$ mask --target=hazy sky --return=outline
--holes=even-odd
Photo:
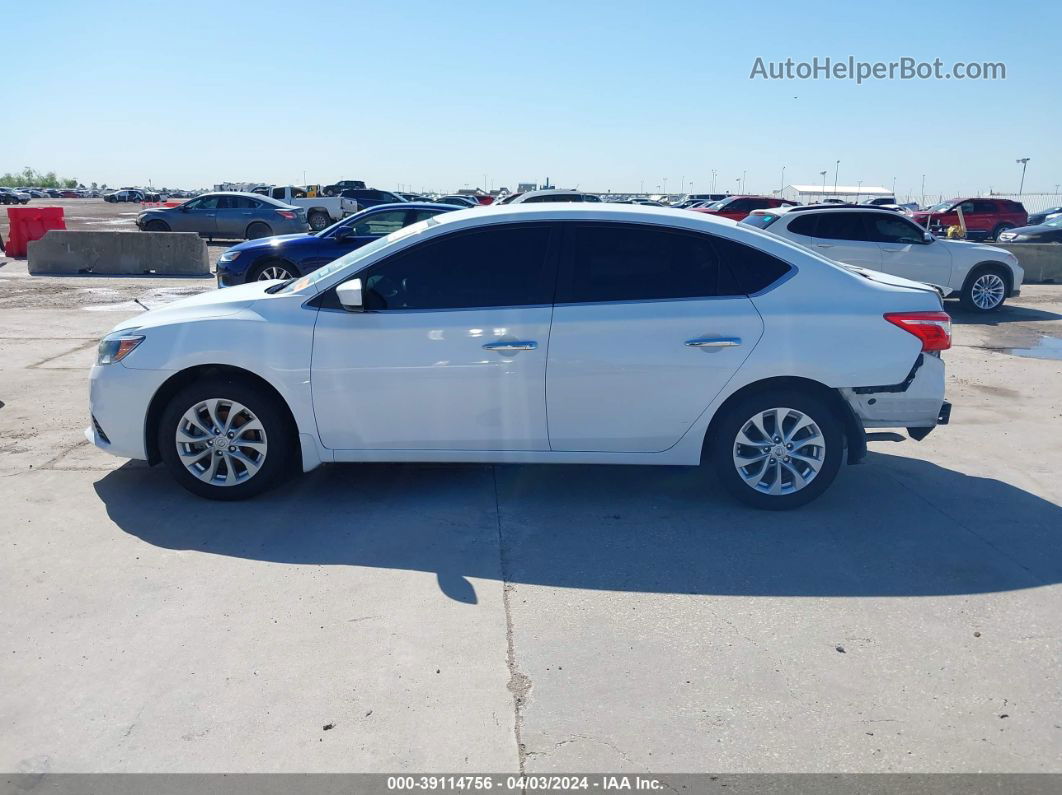
[[[324,182],[357,177],[379,187],[450,190],[470,186],[551,180],[559,186],[603,190],[680,189],[682,179],[707,192],[716,170],[716,189],[735,190],[744,171],[748,193],[777,189],[785,165],[785,183],[818,183],[840,158],[840,184],[879,184],[919,195],[924,172],[928,194],[957,194],[989,189],[1017,191],[1020,169],[1015,158],[1030,157],[1025,191],[1053,191],[1062,180],[1062,93],[1057,60],[1062,3],[963,2],[958,6],[896,2],[644,2],[569,0],[562,2],[234,2],[88,2],[79,0],[9,5],[4,16],[6,59],[0,172],[30,166],[87,182],[196,188],[230,181]],[[1004,81],[929,81],[749,80],[754,62],[849,57],[867,61],[891,60],[1004,61],[1008,71]]]

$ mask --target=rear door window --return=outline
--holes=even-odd
[[[859,241],[870,241],[869,233],[864,221],[864,213],[856,212],[834,212],[819,214],[817,229],[814,237],[825,239]]]

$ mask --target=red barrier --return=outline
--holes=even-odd
[[[66,230],[63,207],[26,207],[9,207],[7,211],[9,220],[9,237],[6,247],[6,253],[11,256],[22,257],[26,256],[28,242],[42,238],[47,231],[54,229]]]

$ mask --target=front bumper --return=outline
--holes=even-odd
[[[168,371],[130,369],[120,363],[93,366],[90,375],[90,413],[92,422],[85,431],[86,438],[99,448],[120,457],[147,460],[145,426],[148,407],[152,398],[165,380],[172,374]]]

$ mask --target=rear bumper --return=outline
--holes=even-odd
[[[945,366],[940,357],[921,353],[911,372],[905,380],[899,384],[870,387],[841,388],[840,392],[847,401],[864,428],[931,428],[939,424],[945,424],[950,416],[950,405],[945,400]]]

